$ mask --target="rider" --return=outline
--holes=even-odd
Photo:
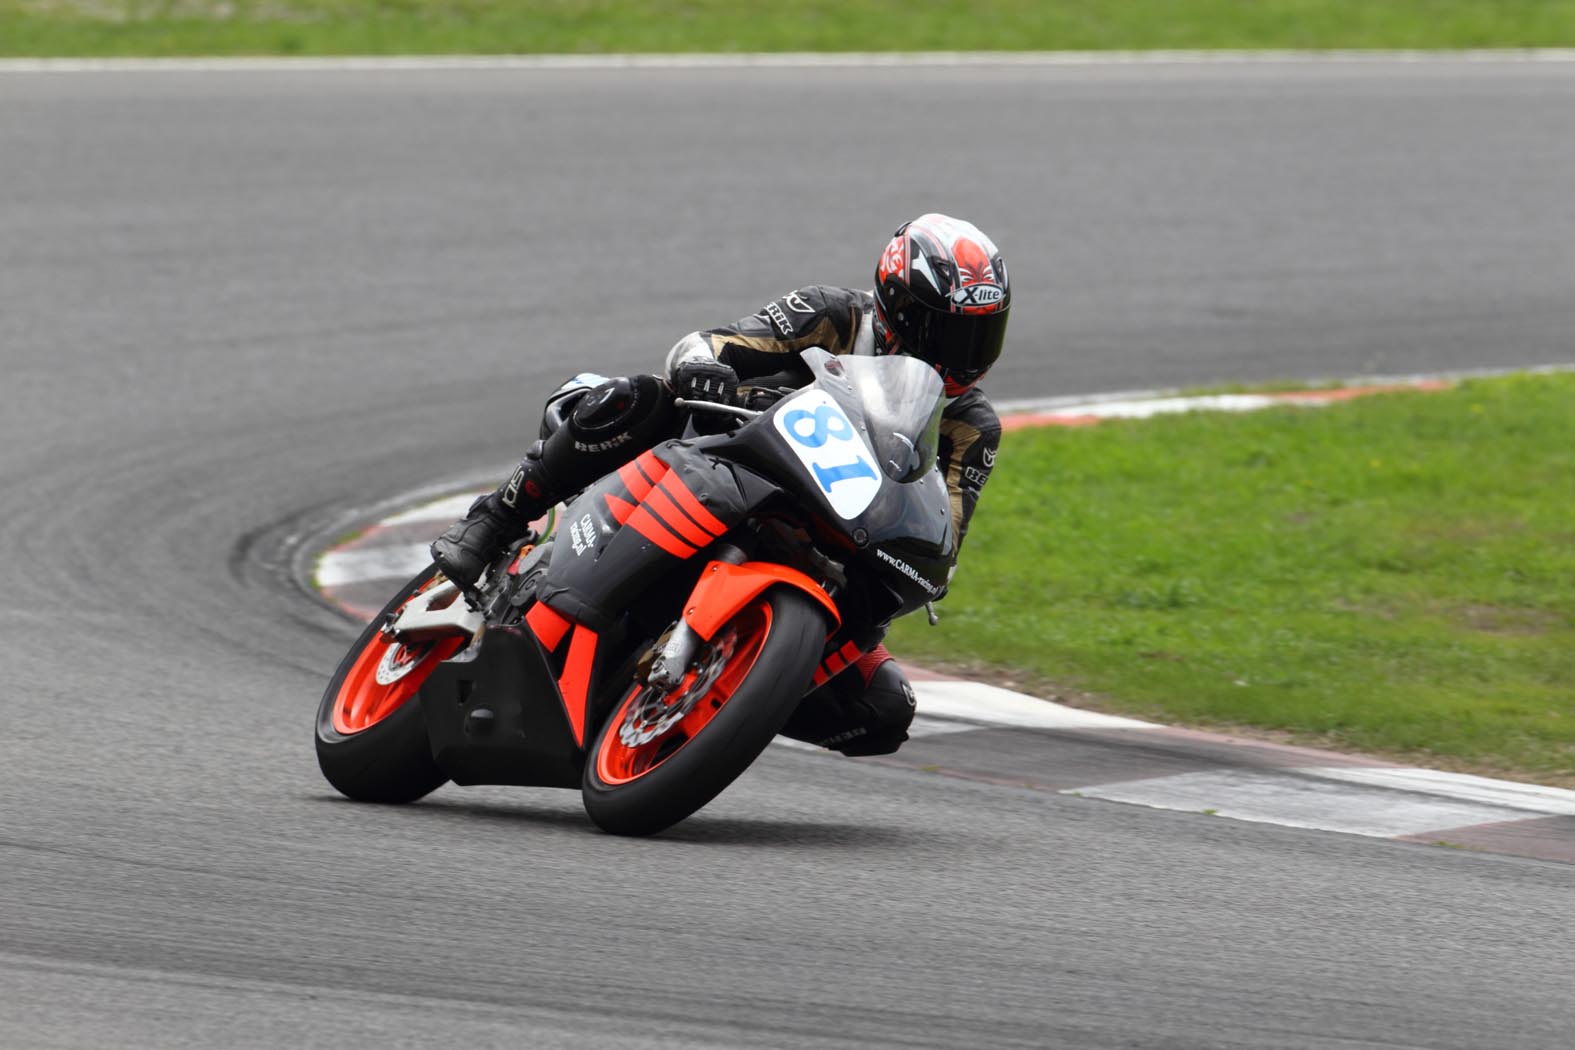
[[[836,355],[906,354],[933,364],[949,397],[941,419],[939,464],[950,492],[954,528],[960,544],[984,483],[993,468],[1001,431],[999,418],[977,384],[1000,355],[1011,297],[1004,263],[992,241],[969,222],[931,212],[899,227],[879,258],[873,291],[816,285],[793,291],[733,325],[695,332],[680,339],[667,356],[665,378],[647,375],[610,379],[593,375],[577,376],[549,398],[541,436],[508,481],[476,504],[431,546],[434,559],[448,578],[471,585],[506,546],[552,505],[677,432],[679,417],[673,398],[727,402],[807,384],[812,377],[798,353],[816,345]],[[803,700],[782,733],[851,755],[891,754],[905,741],[915,706],[911,687],[883,645],[878,644]]]

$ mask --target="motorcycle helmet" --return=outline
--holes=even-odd
[[[1010,308],[1010,291],[1004,262],[992,241],[970,222],[931,212],[901,226],[883,251],[876,270],[874,332],[880,352],[905,354],[929,362],[942,377],[948,396],[958,396],[979,381],[1000,356]]]

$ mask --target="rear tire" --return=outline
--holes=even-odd
[[[623,835],[650,835],[671,826],[702,808],[748,768],[771,741],[804,695],[820,657],[827,629],[824,614],[807,596],[781,586],[765,592],[718,631],[701,655],[699,672],[692,672],[671,696],[632,681],[590,748],[582,780],[582,800],[591,819],[606,832]],[[693,704],[685,704],[693,692],[698,695]]]
[[[320,768],[331,785],[347,797],[358,801],[393,804],[413,803],[449,780],[433,760],[423,716],[416,694],[420,685],[438,664],[463,647],[463,638],[445,639],[410,650],[382,639],[378,628],[409,599],[429,585],[438,571],[434,565],[404,586],[363,631],[339,665],[322,698],[317,716],[316,752]],[[397,675],[393,682],[379,682],[379,669],[384,679]]]

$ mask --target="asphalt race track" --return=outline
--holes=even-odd
[[[1575,866],[1175,814],[777,748],[702,814],[655,841],[620,841],[593,832],[572,793],[449,788],[406,810],[337,800],[317,773],[310,740],[315,702],[352,628],[295,588],[286,563],[300,537],[347,507],[511,460],[529,437],[546,383],[582,367],[648,368],[684,330],[736,316],[798,283],[863,283],[890,228],[931,207],[967,216],[997,236],[1014,271],[1014,349],[991,388],[1014,397],[1250,379],[1536,364],[1575,359],[1575,65],[1429,63],[1228,67],[0,75],[0,549],[5,552],[0,754],[0,1047],[1311,1047],[1548,1048],[1568,1046],[1575,1015]]]

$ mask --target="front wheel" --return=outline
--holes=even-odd
[[[681,683],[669,692],[634,681],[601,730],[586,761],[581,793],[587,813],[599,827],[614,834],[647,835],[663,830],[700,809],[736,779],[770,743],[805,693],[819,659],[826,632],[824,613],[805,596],[780,586],[762,594],[716,633]]]
[[[455,637],[407,646],[382,637],[380,627],[415,595],[433,585],[437,570],[433,566],[407,584],[369,624],[342,660],[326,690],[319,707],[316,730],[316,751],[321,771],[332,786],[353,800],[397,804],[415,801],[445,783],[448,778],[433,761],[420,705],[415,699],[420,686],[437,666],[465,646],[465,638]]]

